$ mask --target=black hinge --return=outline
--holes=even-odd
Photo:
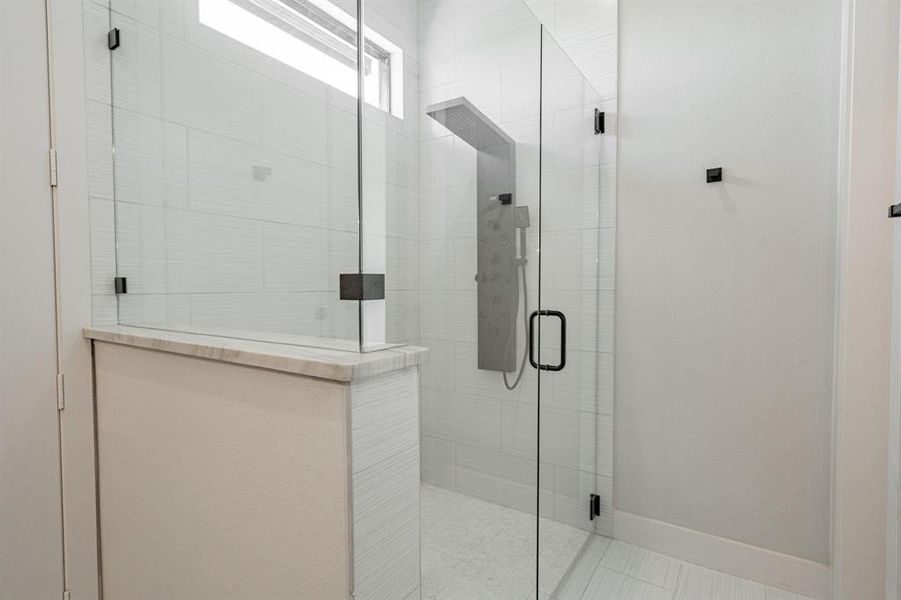
[[[601,134],[605,133],[605,113],[599,109],[595,107],[594,116],[594,134]]]
[[[596,494],[590,494],[590,520],[594,520],[595,518],[600,516],[601,512],[600,496]]]
[[[127,294],[127,281],[126,277],[114,277],[114,286],[115,294]]]
[[[119,47],[120,43],[120,30],[117,28],[112,28],[108,33],[108,46],[109,50],[113,50]]]
[[[888,217],[890,218],[896,218],[901,217],[901,203],[900,203],[889,206]]]

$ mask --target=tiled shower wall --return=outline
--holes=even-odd
[[[197,3],[144,0],[84,0],[85,56],[91,216],[94,322],[239,330],[354,340],[358,337],[357,303],[338,300],[338,273],[357,271],[357,159],[355,99],[198,23]],[[418,122],[413,114],[402,120],[373,109],[366,114],[366,192],[382,197],[382,228],[372,236],[390,269],[404,277],[388,277],[387,326],[389,341],[416,340],[418,329],[415,271],[408,276],[405,263],[413,256],[418,233],[415,201]],[[369,2],[366,24],[403,48],[405,54],[404,105],[417,106],[416,6],[406,2]],[[111,24],[121,30],[121,46],[111,55],[105,44]],[[117,299],[112,290],[117,273],[128,278],[128,294]],[[356,3],[345,1],[347,11],[354,14]]]
[[[117,322],[117,300],[112,288],[119,242],[118,273],[129,277],[129,294],[120,298],[118,318],[126,323],[224,327],[346,339],[357,337],[357,304],[337,301],[336,273],[356,270],[356,109],[353,99],[198,25],[189,3],[113,0],[114,24],[124,30],[112,89],[116,102],[116,229],[114,225],[110,54],[105,42],[110,21],[108,6],[84,0],[87,115],[89,140],[94,319],[97,324]],[[382,238],[385,251],[387,339],[428,346],[434,354],[422,374],[423,480],[516,508],[534,507],[537,377],[530,368],[516,392],[506,392],[499,373],[476,370],[474,152],[425,115],[426,105],[464,94],[517,140],[517,203],[530,206],[529,311],[537,307],[539,30],[536,19],[518,1],[466,2],[462,0],[367,0],[367,24],[405,50],[405,119],[366,108],[364,184],[368,198],[379,197],[384,222],[367,231]],[[545,97],[542,306],[563,309],[571,318],[569,363],[565,371],[542,378],[542,514],[584,528],[588,493],[599,491],[604,513],[597,530],[609,534],[612,514],[613,315],[615,212],[615,133],[584,140],[594,105],[616,113],[616,3],[575,0],[532,0],[528,3],[596,87],[598,99],[580,85],[571,66],[546,43],[547,89],[557,74],[559,87],[573,97]],[[258,182],[254,166],[272,170]]]
[[[505,390],[500,373],[476,369],[475,202],[475,152],[425,115],[427,105],[463,95],[517,141],[517,204],[530,207],[528,286],[530,311],[537,307],[538,137],[539,91],[539,27],[533,16],[518,2],[467,2],[447,0],[421,3],[419,18],[421,75],[420,235],[421,343],[433,351],[422,377],[423,477],[424,481],[522,510],[534,510],[536,461],[537,377],[531,368],[515,392]],[[563,372],[541,375],[541,514],[586,529],[594,527],[585,515],[589,493],[601,494],[603,517],[595,522],[598,532],[612,532],[613,332],[615,209],[615,133],[596,137],[589,130],[595,105],[607,111],[611,131],[615,115],[616,5],[607,2],[543,2],[533,7],[550,31],[559,30],[563,48],[593,67],[595,90],[583,86],[581,76],[552,41],[545,42],[545,60],[541,226],[542,232],[541,307],[562,309],[568,316],[570,338],[567,367]],[[520,353],[524,345],[522,328],[517,326]],[[598,53],[605,60],[597,67]]]

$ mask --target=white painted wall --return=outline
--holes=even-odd
[[[654,2],[620,1],[620,59],[617,286],[616,505],[619,510],[822,563],[829,562],[832,371],[841,4],[830,2]],[[705,184],[705,168],[723,166],[724,183]]]
[[[899,545],[901,529],[901,219],[895,219],[892,226],[893,231],[892,280],[892,310],[890,377],[888,452],[886,530],[887,534],[886,547],[886,599],[901,595],[901,545]],[[901,136],[896,133],[895,150],[895,183],[893,205],[901,201],[901,166],[898,161],[901,157]],[[901,115],[901,102],[899,102],[896,118]],[[901,77],[899,77],[899,88],[901,88]]]
[[[896,597],[885,587],[887,475],[891,334],[892,221],[886,218],[887,206],[893,202],[898,87],[899,2],[892,0],[884,2],[859,1],[850,3],[847,23],[849,40],[846,54],[848,83],[845,110],[845,151],[840,164],[838,319],[837,324],[835,416],[835,483],[833,597],[872,600]]]
[[[49,128],[46,16],[43,2],[0,2],[0,221],[0,599],[60,598],[63,590],[62,529],[58,414],[56,404],[56,376],[57,370],[54,271],[53,207],[48,170]]]

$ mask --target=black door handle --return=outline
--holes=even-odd
[[[552,371],[562,371],[566,365],[566,346],[567,342],[566,329],[566,318],[563,312],[553,310],[536,310],[530,315],[529,324],[529,360],[534,369]],[[539,364],[534,357],[534,345],[533,341],[534,335],[534,322],[535,318],[540,316],[551,316],[559,318],[561,322],[561,333],[560,362],[556,365]]]
[[[889,206],[888,217],[893,218],[901,217],[901,203],[900,203]]]

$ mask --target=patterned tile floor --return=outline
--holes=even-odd
[[[423,485],[421,501],[422,545],[422,600],[534,600],[536,541],[535,516],[430,485]],[[541,518],[541,599],[548,599],[590,536],[583,530]]]
[[[535,516],[432,486],[422,485],[422,599],[427,600],[535,600]],[[585,533],[573,527],[542,519],[540,552],[541,576],[540,600],[565,600],[807,600],[801,596],[684,562],[619,541]]]

